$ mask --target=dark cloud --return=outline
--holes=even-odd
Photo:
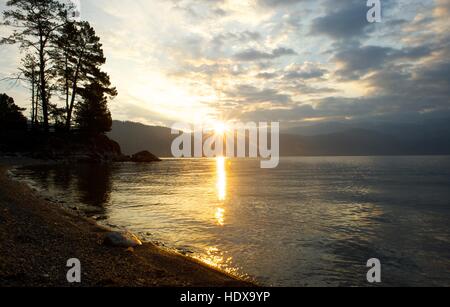
[[[264,6],[275,7],[280,6],[293,5],[306,2],[310,1],[308,0],[258,0],[259,4],[263,5]]]
[[[285,73],[284,78],[287,79],[300,79],[304,80],[313,79],[317,79],[322,77],[329,72],[325,69],[324,69],[317,67],[307,67],[305,68],[301,68],[297,70],[292,70]]]
[[[432,110],[437,113],[439,112],[450,114],[450,104],[444,104],[442,100],[436,101],[432,99],[428,101],[418,98],[406,98],[402,95],[395,95],[393,96],[361,97],[360,98],[330,97],[316,101],[314,106],[307,104],[291,107],[283,107],[268,109],[260,109],[248,111],[242,115],[246,120],[261,121],[273,121],[275,120],[283,122],[290,121],[301,121],[310,118],[321,118],[344,119],[349,117],[357,119],[382,118],[389,118],[390,120],[404,118],[404,114],[422,114],[424,110]]]
[[[242,61],[248,61],[269,60],[274,59],[285,56],[290,56],[297,55],[297,54],[293,49],[281,47],[276,49],[275,49],[271,52],[263,52],[258,50],[252,49],[247,50],[236,54],[235,59]]]
[[[398,50],[390,47],[372,46],[363,46],[339,51],[334,55],[333,60],[337,63],[344,66],[335,73],[341,78],[348,80],[357,80],[366,74],[383,68],[389,66],[398,64],[399,61],[404,60],[414,60],[430,55],[432,51],[428,46],[422,46],[411,48],[406,48]]]
[[[392,48],[375,46],[365,46],[367,47],[354,48],[347,50],[340,51],[334,55],[334,59],[333,60],[344,67],[336,72],[338,76],[344,79],[359,79],[363,75],[374,69],[380,69],[385,64],[388,57],[393,50]]]
[[[263,79],[268,79],[266,80],[274,79],[278,77],[278,74],[277,73],[273,73],[263,72],[258,74],[257,73],[256,78]]]
[[[286,89],[292,90],[291,91],[300,95],[307,94],[317,94],[321,95],[328,94],[336,94],[338,91],[335,89],[327,87],[311,86],[304,82],[299,82]]]
[[[226,10],[219,8],[213,10],[214,15],[223,17],[228,15],[228,12]]]
[[[316,112],[317,113],[311,105],[306,104],[289,108],[280,108],[262,109],[247,111],[239,114],[240,118],[244,121],[277,121],[281,122],[292,121],[296,121],[307,118],[315,117]]]
[[[280,93],[277,89],[260,89],[254,86],[250,85],[241,85],[230,91],[226,91],[225,93],[229,99],[237,103],[252,104],[261,103],[284,104],[290,103],[292,100],[289,95]]]
[[[312,35],[326,35],[335,39],[345,39],[347,40],[351,38],[364,36],[370,24],[367,20],[367,13],[368,9],[366,5],[366,1],[353,2],[353,1],[339,10],[330,12],[327,15],[314,19],[311,30]]]
[[[376,89],[379,94],[384,95],[402,95],[404,101],[411,99],[411,100],[422,99],[423,111],[427,108],[433,108],[428,103],[434,103],[436,107],[441,107],[446,105],[450,105],[450,74],[450,61],[444,61],[420,66],[416,68],[407,70],[403,70],[399,67],[395,66],[378,71],[366,79],[372,87]]]
[[[439,62],[429,66],[428,66],[419,72],[417,79],[420,82],[431,82],[439,88],[434,90],[438,93],[442,90],[445,94],[449,95],[449,105],[450,103],[450,61],[448,62]]]
[[[369,23],[367,20],[367,14],[370,8],[367,4],[367,0],[349,0],[343,1],[325,0],[324,5],[326,9],[326,13],[322,16],[315,18],[312,23],[310,31],[312,35],[325,35],[336,40],[343,40],[347,41],[356,39],[357,40],[362,39],[377,29],[377,24]],[[393,11],[398,4],[399,0],[381,0],[382,10],[383,17],[387,11]],[[395,18],[395,19],[382,20],[386,25],[397,26],[405,23],[406,21],[402,19]]]

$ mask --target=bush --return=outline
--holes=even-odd
[[[5,94],[0,94],[0,131],[21,130],[27,130],[27,119],[22,113],[25,109],[20,108],[14,103],[14,99]]]

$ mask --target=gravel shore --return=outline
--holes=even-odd
[[[107,247],[102,244],[104,236],[109,230],[99,226],[93,221],[83,218],[47,201],[26,185],[12,180],[7,176],[7,169],[13,165],[22,165],[36,162],[25,160],[0,159],[0,286],[39,287],[99,286],[104,287],[194,287],[198,286],[225,287],[248,287],[254,285],[234,278],[189,258],[161,249],[153,244],[147,243],[133,250]],[[80,284],[68,284],[66,277],[67,271],[66,262],[72,258],[78,258],[81,262],[82,280]]]

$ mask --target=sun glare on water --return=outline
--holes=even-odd
[[[224,157],[217,157],[216,160],[217,183],[217,194],[218,200],[222,202],[226,200],[227,193],[226,192],[226,188],[227,184],[226,179],[226,158]],[[221,208],[217,208],[216,210],[215,217],[216,221],[219,226],[224,226],[225,224],[225,209]]]
[[[224,157],[217,157],[216,160],[217,168],[216,166],[217,172],[217,189],[218,197],[219,201],[223,201],[226,200],[226,158]]]
[[[224,216],[225,212],[225,209],[221,208],[218,208],[216,211],[215,217],[219,226],[224,226],[225,224]]]

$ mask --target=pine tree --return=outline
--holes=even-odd
[[[22,60],[22,66],[23,67],[19,68],[20,74],[23,78],[28,84],[31,92],[31,123],[34,128],[38,120],[39,98],[38,92],[39,90],[39,67],[37,59],[31,54],[27,54]]]
[[[49,54],[51,41],[54,37],[57,31],[64,23],[64,16],[67,15],[67,7],[63,4],[56,0],[10,0],[5,4],[11,9],[4,11],[4,24],[13,28],[13,32],[9,37],[2,40],[2,43],[13,44],[20,44],[21,49],[29,51],[32,50],[36,53],[39,65],[39,88],[45,132],[49,130],[49,102],[51,89],[49,85],[50,61]]]
[[[72,123],[72,115],[77,99],[81,92],[85,92],[84,87],[88,86],[94,82],[99,86],[103,88],[108,95],[115,96],[115,88],[110,88],[111,84],[109,75],[103,72],[100,67],[106,62],[100,40],[93,29],[88,22],[68,22],[60,29],[58,38],[55,42],[58,51],[54,56],[58,78],[59,87],[65,98],[66,106],[66,129],[69,130]]]
[[[107,106],[108,100],[109,90],[101,85],[100,83],[92,82],[84,88],[80,90],[80,95],[82,99],[77,105],[75,110],[76,122],[79,129],[86,133],[94,135],[104,133],[110,131],[112,126],[112,121],[111,114]],[[115,92],[111,94],[115,95]]]

